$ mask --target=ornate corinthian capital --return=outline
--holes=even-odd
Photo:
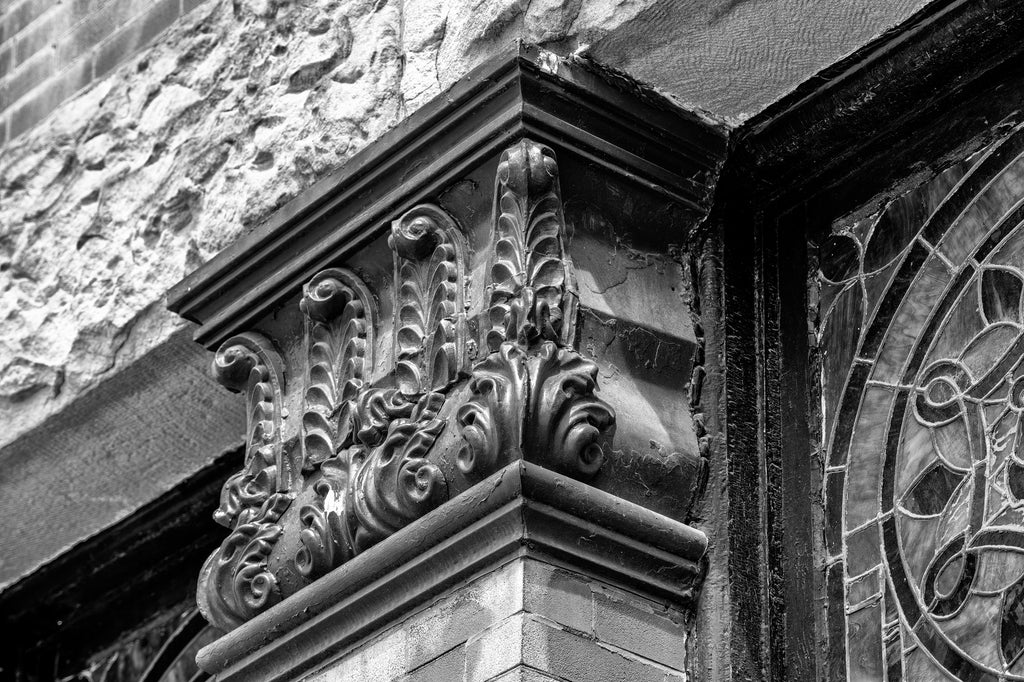
[[[244,469],[226,483],[216,518],[232,532],[209,560],[200,581],[198,600],[211,623],[229,630],[439,507],[457,493],[515,461],[525,460],[581,480],[595,476],[613,445],[615,409],[598,396],[598,367],[572,345],[578,324],[578,293],[569,256],[555,154],[550,148],[524,138],[499,156],[490,233],[476,257],[485,266],[481,288],[468,281],[467,235],[444,209],[434,204],[416,205],[391,225],[392,281],[382,282],[376,295],[354,270],[333,267],[315,274],[304,286],[300,302],[302,340],[290,354],[301,357],[294,395],[300,404],[298,432],[292,440],[282,439],[285,372],[273,342],[251,333],[228,339],[217,353],[214,375],[230,389],[246,391],[250,430]],[[379,329],[390,329],[390,342],[379,346],[375,341]],[[472,307],[472,290],[481,289],[483,306]],[[380,308],[391,310],[391,320],[380,320]]]
[[[567,567],[689,610],[701,581],[704,534],[686,525],[703,480],[709,449],[702,414],[703,345],[690,237],[706,214],[710,186],[725,150],[724,138],[648,94],[602,80],[569,62],[518,51],[510,61],[486,67],[370,146],[179,285],[170,295],[172,308],[201,324],[195,338],[217,352],[214,375],[231,390],[244,392],[250,423],[241,470],[227,482],[216,517],[229,534],[201,572],[198,600],[206,619],[231,633],[204,651],[199,662],[221,680],[286,679],[479,571],[517,561],[540,561]],[[252,650],[281,637],[292,655],[285,671],[268,647],[255,659]]]

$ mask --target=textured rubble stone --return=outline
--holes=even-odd
[[[162,296],[168,287],[394,123],[402,116],[401,8],[380,2],[280,2],[276,0],[236,2],[209,2],[178,23],[149,49],[61,108],[47,122],[9,144],[0,160],[0,416],[8,423],[0,443],[10,442],[104,377],[166,339],[181,324],[163,311]]]

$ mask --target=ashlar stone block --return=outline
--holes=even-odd
[[[314,682],[332,682],[346,680],[400,680],[404,682],[490,682],[494,680],[540,680],[553,679],[586,682],[610,682],[614,680],[684,680],[685,658],[680,655],[671,667],[643,655],[652,652],[641,632],[632,640],[633,648],[618,632],[646,627],[635,618],[635,611],[650,608],[658,600],[616,588],[593,576],[559,567],[538,558],[522,556],[460,584],[410,616],[390,625],[385,631],[349,649],[304,679]],[[602,617],[617,643],[554,620],[544,614],[561,613],[574,621],[573,611],[589,616],[594,613],[594,602],[610,593],[617,594],[616,608],[606,611]],[[689,622],[683,619],[655,627],[660,644],[672,650],[684,652]]]

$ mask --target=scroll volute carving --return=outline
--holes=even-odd
[[[230,390],[245,393],[248,416],[246,449],[243,469],[229,479],[223,487],[220,504],[214,515],[217,522],[230,528],[231,532],[220,548],[208,558],[201,573],[197,595],[198,604],[207,620],[225,629],[233,628],[281,599],[276,576],[268,567],[269,557],[284,531],[280,519],[293,500],[300,481],[298,467],[284,446],[282,437],[283,375],[281,359],[269,340],[257,334],[245,333],[225,341],[215,356],[212,369],[214,376]]]
[[[557,164],[551,149],[525,139],[505,151],[499,159],[489,246],[476,256],[487,261],[484,296],[474,311],[468,308],[466,238],[454,220],[438,206],[425,204],[412,208],[393,222],[390,237],[394,282],[382,290],[392,292],[395,318],[390,346],[374,341],[380,327],[374,294],[354,272],[339,267],[320,271],[305,285],[299,306],[303,314],[305,364],[294,402],[303,406],[295,438],[282,438],[283,372],[269,341],[248,333],[227,342],[217,355],[214,372],[229,388],[246,391],[250,414],[249,442],[243,471],[228,481],[217,519],[233,531],[203,569],[199,599],[204,613],[215,625],[229,629],[376,544],[515,459],[522,458],[583,479],[597,473],[614,430],[614,410],[597,397],[597,366],[574,350],[578,299],[571,264],[566,251]],[[381,349],[392,352],[390,358],[373,357]],[[468,337],[479,333],[479,346]]]

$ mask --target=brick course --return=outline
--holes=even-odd
[[[22,30],[54,4],[53,0],[23,0],[22,2],[12,4],[3,16],[3,36],[12,36]]]
[[[65,100],[98,79],[102,78],[141,49],[181,16],[209,0],[16,0],[0,10],[0,146],[34,126]]]

